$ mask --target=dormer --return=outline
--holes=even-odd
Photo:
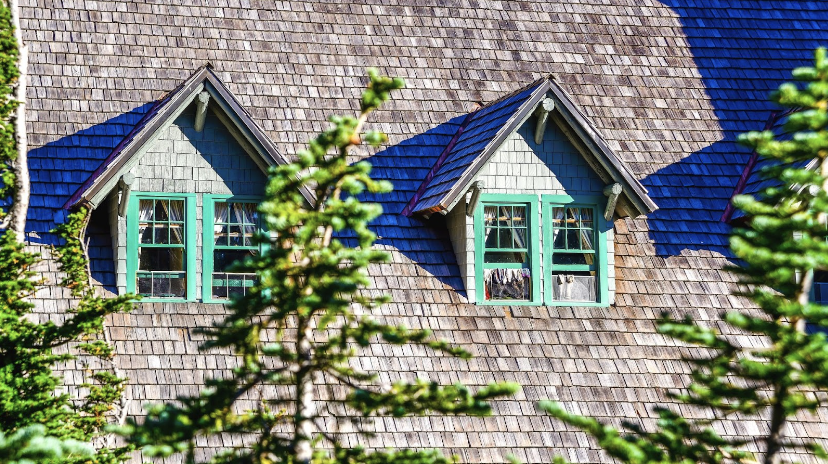
[[[151,302],[226,302],[233,294],[242,294],[253,284],[255,276],[229,272],[231,262],[259,252],[252,239],[260,225],[257,211],[270,165],[286,163],[273,143],[254,122],[239,102],[208,65],[199,69],[179,86],[159,99],[63,207],[70,209],[83,205],[94,211],[92,217],[108,223],[115,261],[116,281],[118,293],[136,293]],[[311,192],[303,191],[304,196],[310,200]]]
[[[446,215],[449,232],[469,300],[478,304],[519,305],[605,306],[614,302],[614,244],[613,221],[617,218],[643,215],[658,209],[647,192],[617,155],[612,151],[562,88],[550,78],[545,78],[487,105],[468,115],[402,213],[411,216]]]

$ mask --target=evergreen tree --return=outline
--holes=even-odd
[[[82,241],[86,212],[75,213],[57,232],[66,243],[54,250],[60,269],[66,275],[62,283],[78,301],[62,323],[39,322],[31,315],[33,306],[28,300],[43,282],[33,269],[40,259],[38,255],[24,249],[22,230],[25,224],[26,208],[19,205],[28,205],[28,186],[25,162],[20,156],[21,149],[25,153],[24,134],[19,133],[26,124],[20,124],[20,102],[14,99],[15,89],[21,89],[23,79],[18,70],[19,58],[25,55],[25,47],[20,51],[13,24],[16,19],[16,1],[10,6],[0,2],[0,199],[5,200],[0,207],[0,228],[9,228],[0,234],[0,462],[48,462],[54,464],[76,462],[116,463],[123,459],[126,449],[101,449],[93,454],[79,443],[91,441],[107,421],[107,414],[120,397],[123,381],[105,370],[90,373],[85,397],[74,400],[67,394],[58,394],[60,379],[52,372],[56,364],[74,359],[71,354],[55,354],[54,349],[66,350],[69,345],[103,359],[111,358],[112,350],[105,342],[84,340],[102,331],[103,316],[112,312],[128,310],[131,306],[128,297],[105,299],[98,297],[89,283],[88,269]]]
[[[56,393],[61,381],[52,371],[56,365],[76,358],[65,349],[62,355],[53,351],[59,347],[70,347],[107,362],[113,355],[111,346],[102,340],[89,340],[93,336],[102,332],[104,316],[113,312],[126,311],[131,308],[130,296],[103,298],[97,295],[90,284],[82,241],[82,232],[87,212],[83,211],[70,215],[68,222],[58,228],[57,232],[66,243],[53,251],[65,276],[60,285],[68,288],[77,302],[63,322],[58,324],[51,321],[39,322],[30,316],[33,306],[26,298],[32,296],[41,282],[32,268],[40,259],[37,254],[25,251],[11,230],[0,236],[0,433],[8,437],[27,437],[45,434],[44,438],[37,438],[38,449],[53,445],[78,449],[75,442],[90,442],[108,422],[108,415],[120,398],[124,381],[105,369],[90,372],[84,385],[88,392],[83,398],[73,400],[68,393]],[[116,463],[125,459],[128,448],[109,449],[102,446],[93,457],[95,463]],[[89,461],[89,457],[72,453],[64,454],[60,447],[52,449],[53,457],[43,462],[62,462]],[[31,429],[34,423],[44,428]]]
[[[468,357],[467,352],[433,339],[428,330],[415,330],[382,322],[370,316],[371,311],[389,300],[368,289],[367,266],[387,261],[387,253],[371,248],[376,236],[367,225],[381,214],[380,206],[359,201],[359,194],[388,192],[391,185],[371,179],[368,162],[348,163],[349,148],[364,142],[376,147],[386,139],[383,133],[362,131],[368,115],[389,97],[390,92],[403,86],[402,80],[381,77],[369,69],[370,81],[362,96],[359,117],[337,116],[329,118],[332,126],[312,141],[293,164],[272,168],[260,211],[268,232],[258,238],[266,245],[261,255],[238,266],[239,272],[255,272],[259,282],[243,297],[230,304],[231,314],[222,322],[204,332],[210,337],[201,349],[231,349],[239,362],[227,379],[211,379],[200,396],[179,398],[179,404],[153,407],[142,427],[132,423],[124,432],[150,456],[164,456],[183,451],[188,462],[195,462],[195,437],[226,432],[251,437],[253,443],[215,458],[216,462],[253,463],[447,463],[451,461],[434,451],[372,451],[349,447],[335,431],[319,424],[355,419],[356,426],[378,415],[395,416],[432,413],[484,415],[491,411],[485,400],[516,391],[512,384],[495,384],[474,392],[460,384],[445,386],[421,379],[410,383],[401,381],[385,388],[377,384],[377,374],[359,369],[354,357],[371,343],[416,344],[453,356]],[[237,400],[260,388],[271,393],[257,410],[238,411]],[[321,415],[316,407],[324,402],[327,410],[339,408],[341,416]],[[300,190],[313,191],[314,200],[308,205]],[[327,390],[329,397],[315,396]]]
[[[764,178],[774,181],[755,196],[736,196],[733,204],[745,213],[745,226],[733,229],[730,246],[742,265],[730,268],[746,287],[745,294],[757,305],[758,311],[743,310],[726,313],[723,321],[745,333],[760,336],[768,343],[760,348],[744,347],[713,329],[702,327],[687,319],[680,321],[665,319],[659,324],[659,332],[686,343],[701,346],[706,354],[692,360],[692,383],[686,392],[673,396],[682,402],[711,409],[716,420],[690,421],[665,408],[659,408],[659,430],[650,434],[635,426],[625,435],[592,419],[570,414],[556,403],[543,403],[541,407],[554,416],[591,434],[609,454],[626,463],[762,462],[766,464],[781,463],[784,451],[807,451],[826,460],[828,455],[819,444],[789,441],[783,434],[788,421],[798,414],[825,406],[828,387],[828,345],[824,331],[805,331],[807,323],[828,327],[828,307],[809,300],[815,272],[828,272],[828,137],[828,62],[825,49],[816,50],[814,66],[795,69],[792,77],[805,85],[783,84],[771,97],[775,103],[794,110],[786,119],[783,131],[793,136],[778,140],[771,131],[743,134],[738,140],[773,162],[761,171]],[[717,420],[743,418],[768,421],[768,433],[761,436],[722,439],[712,428]],[[758,458],[744,451],[744,444],[756,441],[763,449]]]

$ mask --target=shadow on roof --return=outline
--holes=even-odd
[[[819,26],[828,16],[828,10],[821,13],[795,2],[758,2],[717,0],[693,4],[682,0],[662,0],[661,3],[671,8],[678,16],[708,97],[723,132],[723,139],[655,172],[641,180],[661,209],[648,216],[650,238],[654,241],[657,254],[661,256],[677,255],[686,250],[707,250],[729,256],[728,237],[729,227],[719,221],[749,157],[749,150],[734,143],[738,134],[753,130],[762,130],[772,111],[778,108],[767,100],[769,93],[791,78],[791,69],[812,63],[814,48],[828,44],[828,30]]]
[[[401,215],[402,211],[457,130],[466,115],[461,115],[436,126],[425,132],[395,144],[365,159],[373,165],[372,176],[376,179],[389,181],[394,185],[394,191],[386,195],[365,194],[360,198],[364,201],[377,202],[383,206],[384,213],[370,227],[378,234],[377,245],[397,249],[403,256],[419,264],[421,268],[442,283],[465,296],[465,291],[443,217],[435,217],[428,221]]]
[[[68,199],[131,130],[154,103],[148,103],[106,121],[52,142],[29,152],[29,164],[31,175],[31,198],[27,221],[28,242],[38,244],[57,244],[57,238],[49,232],[57,223],[62,223],[67,212],[61,208]]]

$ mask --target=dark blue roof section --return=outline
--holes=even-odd
[[[520,114],[520,109],[540,93],[544,93],[548,87],[546,79],[542,79],[523,89],[487,105],[472,114],[444,161],[437,169],[434,177],[421,188],[422,193],[411,212],[427,211],[439,206],[449,193],[469,170],[477,160],[484,156],[492,149],[491,144],[497,139],[499,134],[509,131],[508,123]]]
[[[784,82],[792,80],[791,72],[794,68],[812,64],[814,48],[828,45],[828,29],[823,26],[828,20],[828,2],[769,2],[718,0],[703,1],[661,0],[676,13],[704,86],[701,101],[712,105],[720,132],[718,141],[688,153],[640,179],[661,209],[648,216],[649,236],[654,241],[658,255],[679,255],[685,250],[703,249],[729,256],[729,226],[720,221],[751,154],[749,149],[735,142],[739,134],[763,129],[772,113],[782,109],[768,100],[769,94]],[[676,130],[675,143],[682,144],[684,140],[697,140],[705,122],[688,120]],[[751,175],[751,192],[761,189],[758,176]]]
[[[731,197],[742,194],[758,196],[764,189],[780,184],[777,180],[767,179],[763,172],[767,168],[778,165],[778,161],[762,157],[754,151],[744,169],[742,176]],[[786,140],[791,138],[791,134],[785,131],[784,125],[788,116],[798,110],[788,110],[784,111],[773,111],[763,130],[773,132],[778,140]],[[728,222],[744,217],[743,211],[736,209],[731,203],[726,210],[721,220]],[[795,167],[804,167],[808,165],[809,161],[796,163]]]
[[[65,136],[29,152],[29,164],[31,179],[30,207],[27,219],[27,232],[33,232],[40,236],[40,241],[31,236],[29,240],[35,242],[54,243],[54,238],[47,233],[63,221],[66,213],[62,206],[79,187],[90,177],[113,150],[139,123],[152,108],[154,103],[147,103],[121,115],[71,135]]]

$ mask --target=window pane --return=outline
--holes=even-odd
[[[581,227],[586,228],[592,228],[592,223],[593,219],[592,217],[593,213],[592,208],[582,208],[580,212],[581,212]]]
[[[245,225],[243,227],[244,237],[244,241],[243,246],[254,246],[253,239],[257,227],[254,225]]]
[[[174,244],[184,244],[184,225],[179,223],[170,224],[169,229],[170,234],[169,236],[170,240],[169,243]]]
[[[580,234],[578,229],[567,229],[566,232],[566,245],[565,249],[570,250],[575,250],[580,249]]]
[[[581,229],[579,232],[579,239],[580,249],[587,250],[594,250],[593,239],[593,233],[592,229]]]
[[[253,203],[245,203],[245,214],[246,218],[245,220],[245,224],[258,225],[259,221],[258,217],[257,204]]]
[[[525,249],[528,248],[527,236],[526,229],[511,229],[510,232],[511,238],[512,238],[510,246],[514,248],[521,248]]]
[[[150,222],[153,217],[153,212],[154,205],[152,200],[141,199],[143,200],[139,200],[139,237],[140,243],[152,243],[154,231],[150,226]]]
[[[218,225],[214,225],[214,236],[215,244],[221,246],[227,246],[229,243],[228,226],[223,224]]]
[[[169,207],[168,208],[169,220],[172,222],[183,222],[184,218],[184,200],[171,200],[165,201],[165,205]]]
[[[595,273],[590,271],[582,272],[568,272],[552,273],[552,279],[553,297],[555,301],[592,302],[597,302],[596,279]]]
[[[594,255],[585,253],[553,253],[553,265],[587,265],[592,264]]]
[[[484,263],[517,263],[528,264],[528,254],[524,252],[489,251],[486,251],[484,255]]]
[[[222,273],[213,273],[212,286],[212,297],[218,299],[225,299],[235,295],[244,295],[248,289],[255,284],[255,274],[239,273]]]
[[[155,212],[153,220],[158,221],[168,221],[169,219],[168,213],[169,205],[169,200],[156,200],[155,203],[155,209],[154,207]]]
[[[230,250],[225,249],[221,250],[215,250],[213,255],[213,268],[215,272],[226,271],[230,265],[237,261],[241,261],[250,256],[254,256],[257,254],[257,250]]]
[[[137,291],[139,295],[143,296],[147,296],[151,295],[152,289],[152,278],[148,276],[149,277],[142,277],[140,274],[137,279]]]
[[[148,297],[169,298],[184,298],[186,294],[186,279],[183,273],[153,272],[139,272],[137,276],[137,287],[139,295]]]
[[[486,300],[531,300],[531,273],[529,269],[486,269],[484,272],[484,288]]]
[[[555,207],[557,208],[553,208],[553,217],[552,221],[553,227],[560,228],[564,227],[564,208]]]
[[[156,247],[150,248],[144,247],[140,247],[138,251],[139,255],[138,269],[142,271],[184,271],[184,248],[172,248]]]
[[[237,246],[242,245],[241,228],[237,225],[231,225],[229,228],[229,246]]]
[[[485,233],[485,248],[490,249],[495,248],[499,248],[498,235],[498,229],[494,228],[486,228]]]
[[[139,221],[144,222],[153,220],[154,204],[153,200],[149,199],[140,199],[139,202]]]
[[[497,207],[492,205],[484,206],[484,221],[486,226],[489,226],[493,224],[497,215]]]
[[[553,229],[553,248],[557,250],[563,250],[567,249],[566,242],[566,231],[559,229]]]
[[[152,224],[155,232],[154,237],[154,243],[159,244],[169,244],[169,229],[167,224],[160,223],[162,224]]]

